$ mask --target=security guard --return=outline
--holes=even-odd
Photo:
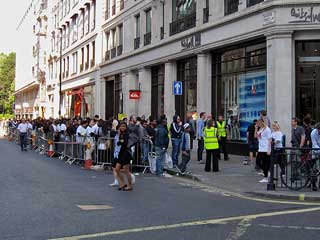
[[[219,160],[220,158],[220,153],[223,152],[225,161],[229,160],[228,154],[226,146],[227,134],[227,128],[225,120],[224,122],[224,117],[221,115],[219,115],[217,123],[218,134],[219,140],[220,151],[219,152]]]
[[[204,135],[204,144],[206,151],[206,156],[205,171],[210,173],[211,169],[211,160],[213,164],[212,172],[218,172],[219,170],[219,163],[218,156],[219,152],[218,133],[217,129],[213,125],[213,119],[212,121],[211,119],[207,121],[207,124],[203,131]]]

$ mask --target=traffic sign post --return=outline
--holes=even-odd
[[[183,91],[182,92],[183,86],[181,81],[174,81],[173,84],[173,95],[182,95]]]

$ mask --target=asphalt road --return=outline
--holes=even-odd
[[[137,240],[146,239],[159,240],[172,239],[176,240],[213,239],[222,240],[253,239],[266,240],[277,239],[303,240],[320,239],[320,205],[312,204],[301,205],[274,201],[262,200],[230,195],[196,183],[176,178],[160,178],[148,175],[137,177],[137,182],[132,192],[121,192],[107,185],[114,179],[110,173],[83,170],[78,166],[70,166],[57,159],[52,159],[39,155],[33,151],[21,152],[16,144],[0,138],[0,183],[0,239],[88,239]],[[83,210],[78,205],[95,205],[109,208],[101,210]]]

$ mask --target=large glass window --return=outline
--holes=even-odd
[[[146,33],[151,33],[151,16],[152,18],[151,14],[151,12],[152,14],[151,9],[150,9],[145,12],[146,14]]]
[[[135,16],[135,36],[136,38],[140,37],[140,15],[136,15],[138,16]]]
[[[222,113],[227,121],[229,135],[232,140],[246,140],[246,133],[247,127],[251,124],[253,120],[259,118],[260,112],[266,108],[266,50],[265,43],[260,44],[245,46],[213,55],[213,105],[213,112],[216,116]]]
[[[152,111],[151,113],[153,117],[157,119],[163,114],[164,114],[164,66],[162,65],[160,66],[152,67],[151,72],[152,70],[152,78],[151,107]]]
[[[247,0],[247,7],[253,6],[254,5],[262,2],[265,0]]]
[[[173,21],[181,19],[196,12],[196,0],[174,0],[172,1],[173,11]]]
[[[316,121],[320,121],[320,60],[320,41],[300,41],[296,43],[296,77],[297,81],[296,88],[296,110],[297,114],[301,119],[306,116],[309,116]]]
[[[178,73],[177,80],[182,82],[183,86],[183,91],[181,96],[176,96],[175,100],[176,104],[175,105],[177,114],[178,114],[184,119],[187,113],[195,113],[197,110],[197,57],[186,59],[178,61],[177,65],[178,69]]]

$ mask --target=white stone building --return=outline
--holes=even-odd
[[[169,121],[176,111],[184,118],[187,113],[202,112],[212,113],[216,117],[221,113],[228,120],[232,141],[244,140],[248,124],[258,117],[261,110],[266,109],[271,120],[277,120],[286,134],[290,135],[290,119],[294,116],[302,117],[307,114],[320,121],[320,87],[320,4],[318,0],[301,1],[297,0],[140,0],[114,1],[106,1],[107,11],[102,25],[103,37],[102,47],[104,55],[100,67],[101,82],[99,86],[101,98],[96,103],[102,116],[111,117],[119,113],[158,116],[163,113],[167,114]],[[173,96],[173,81],[182,81],[183,96]],[[128,99],[130,90],[140,90],[141,96],[139,100]]]
[[[48,57],[47,52],[49,40],[47,36],[48,28],[48,10],[50,7],[50,1],[44,0],[32,0],[17,28],[17,37],[21,40],[16,48],[16,63],[15,96],[15,115],[19,118],[29,118],[44,117],[44,115],[46,104],[46,85],[47,61]]]
[[[81,116],[87,117],[94,115],[95,111],[94,104],[96,100],[95,85],[96,79],[99,79],[99,70],[98,65],[101,58],[101,37],[100,31],[102,15],[102,0],[54,0],[50,17],[52,21],[51,44],[49,62],[49,81],[47,87],[47,95],[48,101],[47,116],[55,117],[62,116],[66,117]]]
[[[52,23],[50,27],[51,45],[48,51],[49,70],[46,79],[47,101],[45,116],[59,117],[59,105],[62,116],[92,116],[97,113],[103,118],[110,118],[122,113],[129,115],[133,114],[157,117],[165,112],[170,122],[175,112],[185,118],[187,114],[196,115],[203,111],[210,113],[215,117],[220,114],[224,115],[228,122],[233,143],[244,140],[248,124],[254,119],[259,117],[260,110],[266,109],[271,120],[277,120],[286,134],[290,136],[290,119],[294,116],[302,117],[308,114],[320,122],[320,0],[127,0],[53,0],[49,18]],[[174,96],[174,81],[182,82],[182,95]],[[59,82],[60,70],[61,63],[61,92]]]

